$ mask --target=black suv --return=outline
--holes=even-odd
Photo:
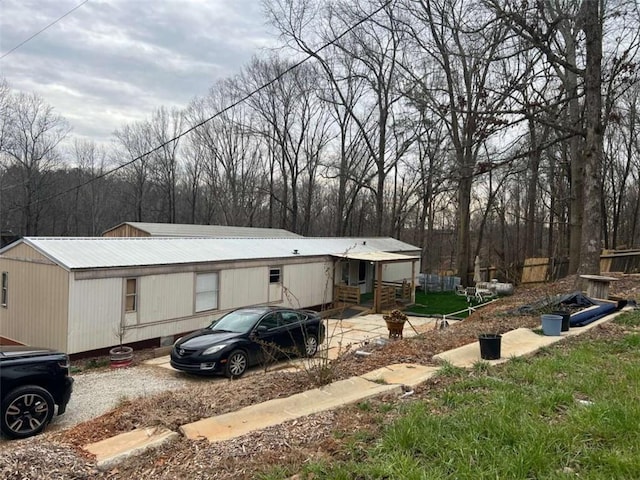
[[[40,433],[53,418],[56,405],[58,415],[63,414],[72,393],[73,378],[69,376],[69,358],[66,354],[50,349],[21,346],[0,346],[0,429],[5,436],[12,438],[25,438]]]

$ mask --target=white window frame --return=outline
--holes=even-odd
[[[8,272],[4,271],[6,272],[2,272],[1,279],[1,301],[0,305],[5,308],[7,308],[8,300]]]
[[[283,268],[280,266],[272,266],[270,267],[269,268],[269,284],[275,285],[278,284],[282,284],[282,278]],[[272,279],[276,270],[277,270],[277,281],[273,281]]]
[[[125,313],[132,313],[137,311],[138,303],[138,293],[139,285],[138,278],[134,277],[125,278],[124,292],[125,296],[125,300],[124,307]],[[134,290],[131,294],[128,290],[129,282],[133,280]],[[133,299],[133,303],[132,308],[129,308],[129,299],[131,298]]]
[[[210,311],[219,309],[219,295],[220,289],[219,284],[220,278],[219,271],[213,272],[200,272],[195,274],[194,285],[194,309],[195,313]]]

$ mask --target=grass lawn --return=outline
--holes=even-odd
[[[455,292],[423,292],[416,289],[416,304],[406,309],[407,313],[411,312],[426,315],[443,315],[461,311],[469,307],[465,296],[456,295]],[[458,315],[462,318],[466,318],[469,314],[465,312]],[[474,302],[472,306],[479,304]]]
[[[396,408],[399,413],[398,419],[384,429],[381,437],[363,441],[353,432],[354,451],[341,457],[304,465],[300,478],[327,479],[615,479],[640,478],[640,335],[637,329],[605,338],[562,342],[530,358],[517,358],[496,367],[480,361],[470,372],[446,365],[441,371],[442,377],[456,377],[439,388],[433,388],[420,399],[409,404],[381,405],[370,408]],[[617,318],[616,323],[634,326],[640,325],[640,312],[629,312]]]

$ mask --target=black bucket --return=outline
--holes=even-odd
[[[501,358],[501,335],[493,333],[485,333],[479,335],[478,339],[479,339],[481,358],[484,360],[495,360]]]
[[[562,322],[561,331],[564,332],[569,331],[570,327],[570,319],[571,315],[568,311],[560,310],[558,311],[554,311],[550,313],[553,315],[557,315],[562,317]]]

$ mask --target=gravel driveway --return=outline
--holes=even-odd
[[[130,400],[184,387],[195,380],[186,376],[158,367],[141,365],[122,369],[106,370],[75,374],[73,392],[66,411],[62,416],[55,416],[47,430],[51,431],[68,428],[80,423],[99,416],[116,407],[124,400]]]

